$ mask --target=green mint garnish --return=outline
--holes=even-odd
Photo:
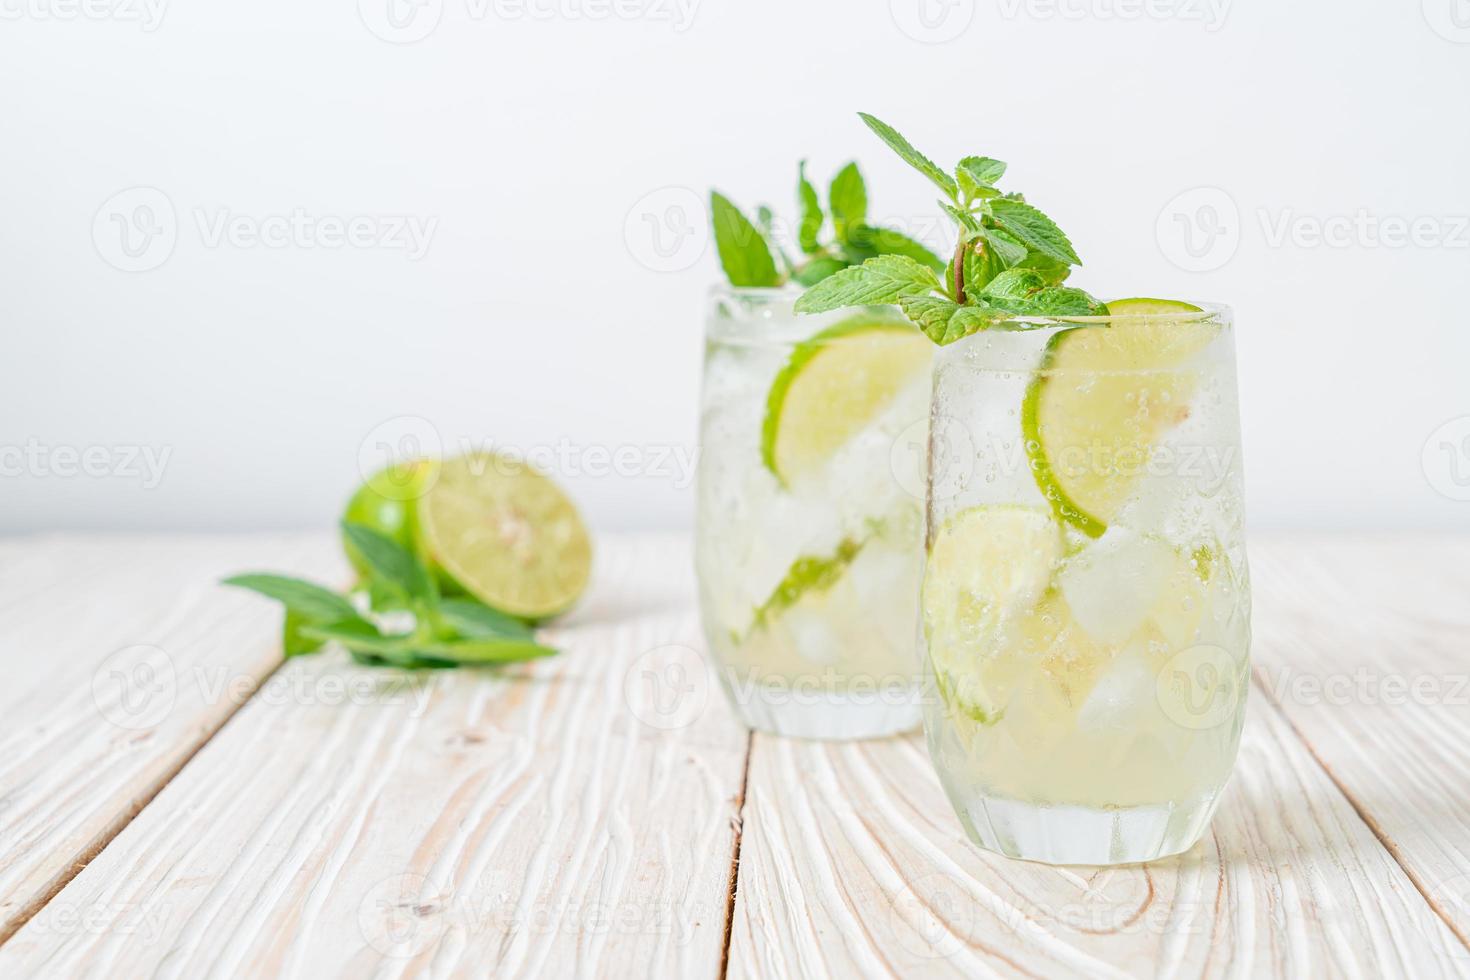
[[[896,303],[905,296],[921,295],[940,289],[940,283],[932,268],[913,259],[900,255],[880,255],[857,266],[848,267],[813,286],[796,301],[795,308],[798,313],[817,313],[857,305],[879,305]]]
[[[732,285],[738,287],[772,287],[783,282],[770,249],[760,232],[727,198],[717,192],[711,192],[712,221],[716,243],[721,263]]]
[[[808,178],[804,160],[798,166],[797,197],[799,220],[795,230],[803,261],[794,263],[776,244],[774,215],[764,206],[758,209],[756,222],[751,222],[723,194],[711,193],[711,216],[718,254],[728,280],[736,287],[775,287],[792,281],[809,288],[844,270],[880,256],[895,255],[910,259],[939,273],[945,264],[925,246],[902,232],[868,223],[868,191],[858,165],[850,162],[839,171],[830,184],[826,211],[816,188]],[[829,214],[832,238],[824,241]]]
[[[1107,307],[1081,289],[1061,285],[1080,261],[1069,239],[1049,217],[1015,193],[1004,193],[996,186],[1006,173],[1006,163],[986,156],[963,157],[951,177],[889,125],[863,112],[862,121],[905,161],[939,187],[948,199],[938,202],[958,227],[958,239],[949,263],[932,262],[899,246],[876,250],[881,254],[836,272],[812,284],[795,305],[798,312],[815,313],[855,305],[898,304],[910,320],[937,344],[949,344],[980,330],[993,328],[1022,329],[1030,326],[1013,318],[1106,315]]]
[[[558,652],[535,642],[533,629],[526,623],[467,597],[441,598],[433,574],[420,558],[397,542],[365,526],[343,522],[344,538],[367,567],[366,589],[376,612],[410,612],[415,624],[410,633],[385,633],[344,595],[314,583],[281,575],[252,573],[230,577],[223,584],[246,588],[284,604],[283,646],[286,657],[317,653],[328,641],[343,645],[359,665],[410,669],[436,669],[470,665],[494,665],[540,658]]]

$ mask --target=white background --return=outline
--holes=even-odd
[[[904,223],[934,212],[933,193],[860,126],[855,109],[883,116],[944,164],[971,152],[1009,160],[1011,181],[1067,228],[1086,264],[1075,281],[1103,296],[1150,293],[1229,302],[1237,311],[1249,507],[1255,527],[1464,527],[1470,524],[1470,468],[1470,301],[1470,192],[1470,4],[1463,0],[1151,0],[827,0],[422,0],[419,5],[390,0],[212,2],[159,0],[0,0],[0,464],[0,530],[328,527],[379,439],[430,425],[450,449],[466,441],[573,451],[565,480],[597,527],[681,526],[690,520],[692,498],[676,463],[693,448],[704,289],[718,276],[698,207],[711,184],[749,208],[763,199],[791,212],[796,158],[807,155],[822,182],[853,155],[865,165],[876,215]],[[292,236],[276,247],[211,237],[212,223],[234,216],[250,227],[297,210],[314,218],[432,221],[426,252]],[[1423,220],[1420,244],[1394,246],[1355,228],[1336,246],[1291,236],[1360,211],[1378,222]],[[636,447],[649,474],[598,477],[586,447]],[[127,259],[117,219],[173,230]],[[67,474],[69,453],[91,450],[94,474]],[[164,466],[151,480],[143,452]]]

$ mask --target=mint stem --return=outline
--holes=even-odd
[[[966,305],[966,296],[964,284],[964,261],[967,243],[962,233],[956,246],[951,268],[952,290],[956,303],[960,305]]]

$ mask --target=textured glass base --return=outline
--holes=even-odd
[[[749,728],[791,737],[826,740],[847,740],[883,737],[911,731],[920,725],[922,718],[918,690],[906,691],[885,690],[877,694],[870,690],[859,694],[846,694],[826,691],[794,693],[789,689],[724,683],[724,687],[738,717]]]
[[[1108,808],[1030,803],[976,794],[968,798],[950,794],[969,837],[981,847],[1014,858],[1059,865],[1109,865],[1141,863],[1185,852],[1199,840],[1213,815],[1218,793],[1177,804]]]

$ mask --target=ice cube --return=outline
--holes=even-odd
[[[1162,540],[1115,525],[1095,542],[1069,560],[1058,576],[1058,583],[1075,620],[1093,641],[1106,645],[1116,645],[1129,638],[1144,622],[1167,586],[1177,560],[1173,549]]]

